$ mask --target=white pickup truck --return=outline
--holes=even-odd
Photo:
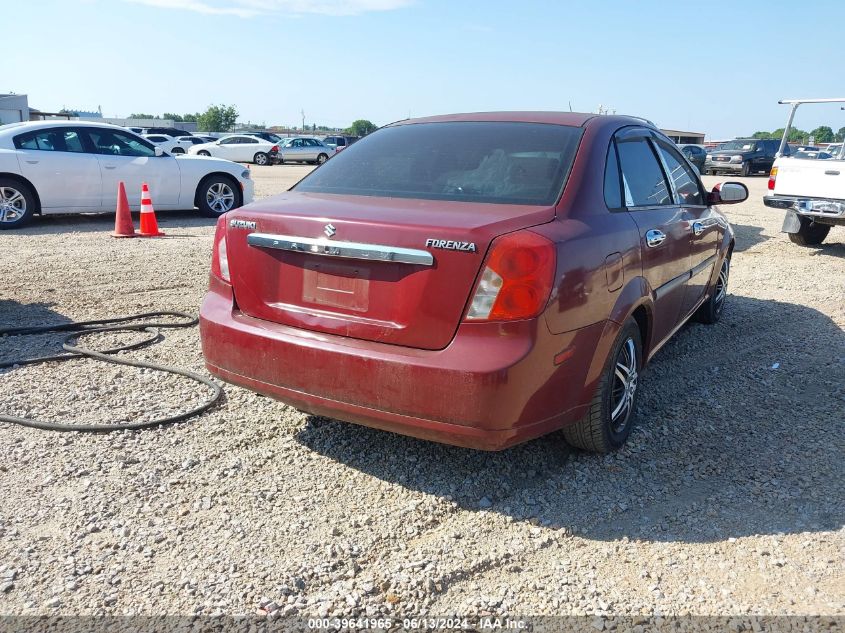
[[[768,184],[770,194],[763,197],[765,206],[786,210],[782,231],[788,233],[791,241],[797,244],[808,246],[822,244],[833,225],[845,226],[845,148],[840,144],[829,152],[814,152],[806,157],[800,152],[784,157],[787,140],[795,113],[799,105],[806,103],[845,103],[845,98],[829,99],[783,100],[778,103],[792,105],[777,157],[770,172]]]

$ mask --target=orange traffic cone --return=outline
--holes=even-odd
[[[136,235],[133,222],[131,216],[126,192],[124,182],[120,181],[118,185],[117,201],[115,223],[115,229],[112,235],[114,237],[135,237]]]
[[[165,236],[163,232],[159,231],[147,183],[143,183],[142,188],[140,218],[140,236],[145,237]]]

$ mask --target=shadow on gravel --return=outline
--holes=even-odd
[[[738,224],[732,222],[731,225],[734,229],[736,241],[735,244],[735,252],[742,252],[760,243],[770,239],[762,234],[763,228],[759,226]]]
[[[688,325],[660,352],[645,374],[638,409],[639,424],[624,450],[606,457],[570,451],[558,433],[500,453],[484,453],[444,446],[312,416],[297,437],[308,448],[376,478],[428,494],[452,498],[463,509],[495,512],[541,524],[566,528],[586,538],[694,542],[719,541],[730,537],[840,529],[845,519],[843,505],[845,437],[845,332],[825,314],[804,306],[732,295],[720,325]]]
[[[35,216],[29,225],[23,228],[5,233],[6,236],[25,235],[38,235],[62,233],[85,233],[109,231],[114,231],[114,213],[89,213],[79,214]],[[156,211],[156,217],[159,227],[166,231],[168,229],[208,226],[214,226],[217,219],[200,216],[197,211]],[[137,231],[139,224],[139,213],[132,212],[133,220]]]
[[[69,318],[51,309],[52,303],[41,303],[25,304],[12,300],[0,299],[0,330],[13,328],[30,327],[67,323],[72,322]],[[62,353],[61,343],[67,334],[53,333],[38,336],[18,337],[14,336],[0,337],[0,363],[13,361],[21,358],[44,355]],[[0,369],[0,375],[13,370],[12,368]]]

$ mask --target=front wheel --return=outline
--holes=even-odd
[[[318,155],[317,160],[317,165],[321,165],[326,162],[327,159],[328,161],[328,156],[329,155],[322,153]]]
[[[749,161],[747,161],[742,164],[741,171],[741,176],[749,176],[751,172],[751,165]]]
[[[16,229],[24,226],[31,220],[36,208],[36,199],[30,188],[14,179],[0,178],[0,230]]]
[[[789,239],[794,243],[803,246],[813,246],[820,245],[827,236],[832,226],[814,222],[804,217],[799,217],[800,225],[800,230],[796,233],[789,233]]]
[[[584,450],[600,453],[608,453],[618,449],[623,445],[629,436],[634,422],[634,413],[638,391],[639,373],[643,365],[642,352],[642,344],[638,323],[630,317],[625,323],[615,341],[595,394],[586,415],[579,421],[563,429],[564,438],[571,445]]]
[[[240,189],[233,179],[220,175],[213,175],[205,178],[198,187],[195,202],[201,215],[208,217],[218,217],[223,214],[242,205],[242,199]]]
[[[255,155],[253,160],[254,164],[261,166],[266,166],[269,162],[269,157],[267,153],[261,152],[255,153]]]
[[[694,316],[697,321],[707,324],[714,324],[720,320],[724,307],[727,295],[730,266],[730,259],[726,257],[723,262],[717,279],[710,297],[699,307]]]

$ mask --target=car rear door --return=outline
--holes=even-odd
[[[85,128],[84,131],[90,140],[99,163],[102,185],[102,207],[111,208],[115,203],[118,183],[122,181],[125,185],[129,204],[134,208],[140,208],[141,188],[143,183],[148,183],[154,205],[175,207],[180,203],[181,181],[180,170],[175,158],[168,155],[156,156],[154,145],[143,139],[132,134],[108,128]]]
[[[14,137],[21,174],[31,182],[35,188],[43,209],[94,210],[101,208],[102,185],[98,161],[85,144],[86,140],[74,127],[49,127],[28,132]]]
[[[724,229],[721,219],[706,202],[706,194],[699,178],[682,158],[669,140],[657,137],[656,146],[670,182],[675,199],[682,209],[689,243],[690,255],[690,274],[681,308],[680,318],[686,318],[695,309],[707,290],[717,258],[717,251]]]
[[[240,150],[240,137],[229,137],[219,140],[215,150],[212,155],[229,160],[236,161],[241,159],[238,158]]]
[[[616,133],[615,140],[621,172],[625,206],[639,229],[642,273],[649,285],[654,303],[653,340],[657,346],[673,332],[679,321],[690,270],[690,251],[687,221],[682,208],[674,199],[671,188],[657,153],[652,132],[644,128],[626,128]]]
[[[264,143],[253,137],[242,137],[241,142],[238,147],[240,148],[239,153],[240,158],[238,160],[242,162],[252,162],[256,153],[263,151],[263,152],[267,153],[268,149],[263,147]]]

